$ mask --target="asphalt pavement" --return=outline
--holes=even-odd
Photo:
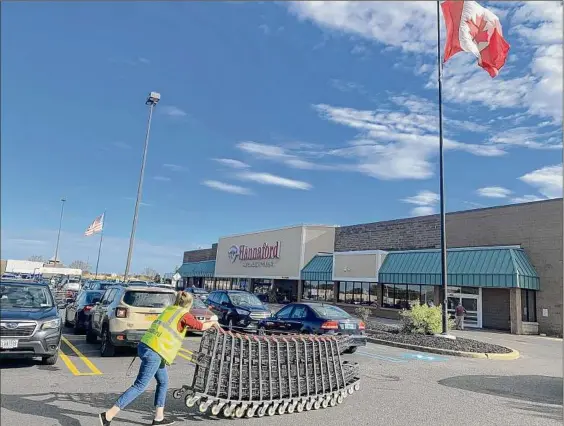
[[[562,341],[537,337],[484,334],[477,336],[485,339],[510,340],[512,346],[521,352],[522,357],[514,361],[481,360],[440,356],[370,344],[353,355],[344,355],[349,360],[359,362],[362,376],[361,389],[336,407],[296,414],[240,420],[230,420],[201,414],[169,396],[166,409],[181,425],[193,422],[219,425],[245,421],[249,424],[293,425],[298,421],[304,426],[356,424],[361,425],[406,425],[426,423],[440,425],[562,425]],[[96,414],[112,406],[117,397],[133,382],[139,365],[139,359],[128,369],[135,352],[126,351],[113,358],[100,358],[98,345],[87,344],[84,337],[66,333],[61,350],[63,354],[55,366],[42,366],[35,362],[3,361],[0,365],[1,425],[52,426],[98,425]],[[150,425],[154,385],[122,413],[112,425]],[[187,352],[181,352],[174,365],[170,367],[171,390],[190,383],[194,368],[186,358]],[[199,336],[188,336],[184,350],[198,350]]]

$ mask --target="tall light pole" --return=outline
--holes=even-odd
[[[60,220],[56,245],[55,255],[54,260],[54,264],[56,265],[58,261],[59,244],[63,218],[64,208],[64,207],[66,200],[67,199],[63,198],[61,200],[61,205]]]
[[[145,104],[149,106],[149,114],[145,140],[140,175],[133,219],[128,252],[124,277],[124,282],[127,282],[127,278],[129,273],[133,249],[138,216],[139,208],[142,196],[142,188],[144,176],[148,146],[151,123],[154,108],[160,99],[160,94],[156,92],[150,92]]]

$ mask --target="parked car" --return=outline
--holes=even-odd
[[[0,357],[26,358],[41,357],[41,362],[46,365],[53,365],[57,362],[62,332],[62,322],[58,307],[48,285],[44,283],[0,280]]]
[[[103,281],[90,281],[86,283],[85,283],[83,287],[81,288],[84,290],[97,290],[102,291],[116,284],[115,282]]]
[[[78,295],[75,300],[66,306],[65,313],[65,326],[69,327],[72,326],[75,334],[78,334],[86,329],[89,324],[93,307],[101,300],[104,291],[98,290],[83,290]]]
[[[353,340],[353,344],[346,352],[353,353],[357,350],[357,346],[366,346],[365,324],[362,320],[353,317],[341,308],[331,304],[317,303],[312,302],[310,303],[293,303],[284,307],[271,317],[260,321],[259,326],[260,331],[267,333],[331,334],[336,334],[349,335]]]
[[[184,291],[191,293],[195,298],[199,298],[204,301],[206,300],[209,295],[209,292],[202,288],[196,287],[187,287]]]
[[[219,324],[231,330],[257,332],[259,321],[263,319],[268,318],[271,314],[270,310],[253,294],[245,291],[237,290],[218,290],[210,293],[206,300],[206,303],[212,312],[217,315]]]
[[[190,313],[199,321],[203,321],[207,322],[209,321],[218,323],[218,318],[206,305],[203,301],[198,298],[194,298],[192,307]]]
[[[135,347],[151,324],[165,308],[174,303],[177,294],[174,290],[157,287],[126,285],[114,285],[105,291],[99,303],[93,308],[86,334],[87,343],[96,343],[99,337],[101,341],[100,353],[105,357],[114,355],[117,347]]]

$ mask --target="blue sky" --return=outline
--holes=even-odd
[[[436,22],[434,2],[205,3],[107,2],[9,3],[2,5],[2,258],[27,258],[32,255],[53,256],[62,196],[67,197],[59,257],[67,263],[80,259],[95,263],[98,238],[82,236],[86,228],[104,209],[108,210],[100,270],[120,273],[124,268],[147,118],[146,94],[154,89],[163,95],[154,115],[133,263],[134,272],[149,266],[165,273],[181,262],[182,250],[210,245],[223,235],[303,223],[352,224],[434,213],[438,208],[438,119],[436,79]],[[505,36],[512,47],[508,62],[495,80],[479,67],[471,54],[459,53],[444,68],[446,192],[447,211],[558,197],[562,194],[562,3],[481,2],[500,16]]]

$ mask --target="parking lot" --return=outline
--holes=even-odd
[[[562,341],[532,337],[499,335],[522,353],[521,359],[514,361],[494,361],[438,356],[371,344],[346,358],[360,363],[362,376],[361,391],[352,395],[340,406],[304,413],[244,420],[257,424],[294,425],[297,419],[305,425],[342,425],[352,421],[360,425],[378,424],[401,425],[420,423],[476,425],[481,424],[509,425],[520,424],[535,425],[562,424]],[[98,425],[96,414],[111,406],[120,393],[132,383],[137,372],[139,360],[128,370],[135,352],[127,351],[111,358],[100,358],[98,345],[86,344],[84,337],[65,333],[59,360],[55,366],[42,366],[35,362],[9,361],[2,362],[1,379],[1,411],[2,425],[54,426]],[[152,388],[130,406],[113,425],[150,425],[154,384]],[[179,423],[195,421],[205,423],[226,424],[243,420],[229,420],[200,414],[194,409],[187,409],[181,401],[168,397],[167,409]],[[187,352],[181,352],[170,372],[171,389],[190,383],[194,368],[187,360]],[[185,351],[198,349],[199,336],[188,336],[185,343]],[[497,339],[496,334],[480,334],[483,339]]]

